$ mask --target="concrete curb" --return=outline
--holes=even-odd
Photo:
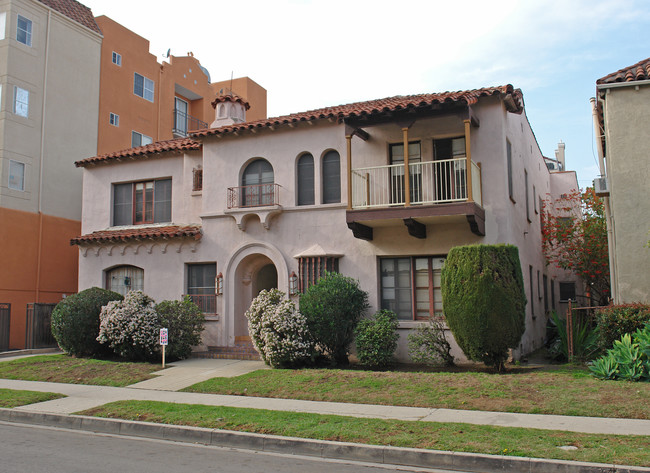
[[[0,358],[17,357],[32,355],[45,354],[49,354],[62,353],[59,347],[54,348],[32,349],[23,349],[10,351],[0,352]]]
[[[278,436],[213,429],[73,415],[52,414],[0,408],[0,421],[50,426],[109,434],[149,438],[268,452],[375,463],[482,473],[510,472],[517,473],[650,473],[650,468],[581,462],[442,451],[369,445]]]

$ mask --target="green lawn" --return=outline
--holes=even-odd
[[[114,386],[126,386],[154,377],[151,373],[160,369],[160,365],[145,363],[132,363],[80,358],[76,358],[66,355],[39,355],[41,356],[28,357],[10,361],[0,362],[0,378],[78,384]]]
[[[465,424],[436,423],[354,418],[349,417],[263,410],[154,402],[150,401],[120,401],[78,413],[83,415],[212,428],[316,439],[363,443],[367,444],[518,456],[646,466],[650,466],[650,436],[628,436],[600,435],[531,429],[482,426]],[[560,446],[576,446],[577,450],[563,451]]]
[[[618,381],[602,381],[591,377],[585,369],[568,367],[559,369],[522,370],[505,374],[494,374],[482,372],[408,372],[394,371],[378,372],[347,370],[261,370],[233,378],[215,378],[189,387],[184,391],[310,400],[424,407],[584,416],[650,419],[650,383],[633,383]]]
[[[61,398],[66,396],[57,393],[43,392],[39,392],[22,390],[0,389],[0,408],[11,408]]]

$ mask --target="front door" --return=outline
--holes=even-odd
[[[187,128],[188,107],[188,103],[180,98],[176,97],[175,100],[174,127],[175,132],[180,135],[185,136],[187,135],[188,127]]]

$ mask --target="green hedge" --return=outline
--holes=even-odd
[[[480,361],[501,371],[508,356],[508,348],[517,348],[525,329],[525,313],[526,299],[520,262],[517,247],[510,245],[474,245],[451,248],[442,271],[442,287],[443,309],[449,326],[457,343],[470,360]]]
[[[599,346],[603,351],[612,348],[614,341],[620,340],[623,335],[632,333],[639,329],[642,329],[646,323],[650,322],[650,305],[637,303],[614,305],[607,308],[598,310],[596,314],[599,337]]]

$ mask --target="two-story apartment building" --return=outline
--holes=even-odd
[[[192,295],[209,315],[203,343],[208,346],[230,346],[248,336],[244,314],[254,296],[264,288],[276,287],[296,297],[328,269],[359,279],[374,309],[394,309],[400,320],[399,359],[406,360],[406,333],[429,317],[442,315],[440,269],[452,246],[477,243],[510,243],[519,247],[528,300],[527,329],[517,354],[528,353],[543,344],[547,311],[559,305],[559,273],[546,264],[541,250],[541,199],[577,187],[574,173],[555,173],[548,170],[525,114],[522,93],[510,85],[473,90],[395,97],[332,107],[263,120],[239,122],[247,103],[236,96],[220,96],[213,102],[216,118],[212,128],[195,132],[190,139],[178,139],[84,159],[76,164],[84,169],[84,202],[82,235],[71,242],[80,246],[80,289],[97,286],[123,291],[140,288],[157,300]]]

